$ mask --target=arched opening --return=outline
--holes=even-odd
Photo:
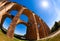
[[[7,32],[9,25],[10,27],[10,24],[12,20],[8,17],[6,17],[3,23],[2,28],[3,33],[7,34],[5,33]]]
[[[21,20],[25,22],[28,22],[28,16],[24,15],[26,14],[21,14],[20,17]]]
[[[27,30],[27,26],[23,24],[18,24],[18,26],[17,24],[14,32],[14,36],[19,39],[27,39],[25,37]]]
[[[7,17],[4,21],[3,26],[5,29],[9,29],[8,28],[12,20],[11,19]]]
[[[10,14],[14,16],[17,16],[15,15],[19,12],[17,10],[14,10],[10,11]]]
[[[23,24],[18,24],[15,29],[14,33],[18,35],[24,36],[25,35],[27,30],[27,26]]]

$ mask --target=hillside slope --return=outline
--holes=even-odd
[[[58,35],[52,38],[43,40],[38,40],[41,41],[60,41],[60,34],[58,34]]]
[[[0,29],[0,41],[20,41],[20,40],[15,38],[13,39],[7,38],[5,34],[4,35]]]
[[[60,30],[57,31],[57,32],[47,37],[40,40],[38,41],[60,41]]]
[[[0,29],[0,41],[25,41],[27,40],[22,40],[15,38],[13,39],[7,38],[5,34],[4,35]],[[56,35],[55,37],[47,39],[41,40],[37,40],[40,41],[60,41],[60,34]]]

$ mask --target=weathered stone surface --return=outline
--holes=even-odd
[[[25,37],[27,38],[25,39],[34,40],[39,40],[41,38],[48,36],[50,32],[50,30],[46,23],[40,18],[31,11],[24,7],[20,5],[19,5],[16,3],[5,1],[3,2],[2,0],[0,3],[0,23],[2,27],[4,21],[6,17],[8,17],[12,19],[12,21],[8,29],[7,33],[7,37],[12,38],[14,37],[14,31],[17,24],[23,24],[27,26],[27,32]],[[27,23],[19,19],[19,18],[21,14],[24,14],[28,16],[29,20]],[[17,10],[18,12],[16,16],[13,16],[8,13],[12,10]]]

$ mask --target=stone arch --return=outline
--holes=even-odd
[[[3,15],[1,20],[1,24],[0,24],[2,28],[2,26],[6,17],[8,17],[12,19],[13,19],[14,16],[13,16],[9,14],[4,14],[6,15]]]
[[[19,12],[16,10],[12,10],[8,12],[10,13],[9,14],[13,16],[17,16],[15,15]]]
[[[24,22],[21,22],[16,25],[20,24],[24,24],[22,25],[26,26],[26,31],[25,35],[19,37],[22,39],[25,38],[26,40],[26,36],[28,25],[28,24]],[[24,38],[21,38],[22,37]]]
[[[20,20],[24,21],[24,22],[28,23],[29,19],[27,15],[23,14],[20,15]]]
[[[2,27],[3,25],[2,30],[3,30],[7,33],[8,27],[9,27],[12,20],[11,18],[7,17],[6,17],[4,21]],[[4,29],[5,29],[6,30],[4,30]]]
[[[8,29],[7,36],[7,37],[12,38],[14,37],[14,33],[15,27],[18,23],[22,23],[28,26],[27,29],[26,39],[33,40],[31,39],[36,40],[37,40],[48,35],[50,31],[50,30],[45,22],[31,11],[24,7],[16,3],[10,2],[12,3],[10,3],[5,6],[6,8],[5,9],[3,8],[2,10],[5,12],[1,15],[0,16],[4,16],[1,18],[0,18],[2,21],[1,22],[1,26],[3,24],[4,20],[6,17],[13,18],[11,23]],[[23,21],[19,19],[19,18],[21,14],[23,14],[27,15],[29,19],[28,23],[26,23]],[[12,11],[10,10],[17,10],[18,12],[16,16],[12,16],[7,13],[8,12]],[[40,27],[38,29],[38,24],[40,24]],[[4,11],[4,10],[5,10],[6,11]]]
[[[29,19],[29,22],[28,23],[29,23],[29,25],[30,25],[29,28],[27,28],[27,35],[26,36],[27,39],[34,39],[33,37],[35,37],[36,40],[38,38],[39,39],[38,28],[37,28],[37,25],[36,25],[37,23],[36,23],[35,14],[31,11],[30,10],[26,9],[23,11],[23,14],[27,15]],[[30,33],[30,32],[32,32]],[[34,36],[32,37],[32,36]],[[30,24],[31,24],[31,25]],[[30,35],[29,35],[30,34]]]
[[[21,22],[16,25],[16,26],[20,24],[21,24],[27,28],[28,26],[28,24]],[[24,34],[23,37],[25,37]],[[20,26],[21,28],[21,25]],[[26,31],[27,31],[27,30],[26,29]]]
[[[28,27],[30,25],[25,22],[20,22],[17,24],[23,24],[27,26]]]
[[[20,11],[21,8],[23,8],[21,6],[15,3],[10,2],[10,3],[8,2],[9,4],[6,5],[6,6],[4,6],[5,7],[5,9],[3,8],[3,10],[5,10],[5,12],[1,15],[5,17],[0,20],[3,20],[3,21],[1,22],[1,26],[2,26],[2,24],[5,18],[7,17],[6,15],[7,13],[8,12],[12,10],[17,10]],[[11,6],[9,7],[9,6]],[[9,15],[9,14],[8,14]],[[8,16],[9,17],[9,16]]]
[[[11,23],[9,28],[8,29],[7,36],[11,38],[13,38],[14,34],[14,30],[16,25],[17,25],[17,20],[18,22],[19,17],[23,11],[24,10],[23,6],[20,10],[19,8],[18,14],[13,18],[12,23]]]
[[[30,22],[32,22],[32,26],[27,29],[30,29],[30,31],[28,30],[26,37],[28,40],[30,37],[31,39],[36,39],[39,38],[38,29],[36,24],[38,24],[36,22],[34,14],[30,10],[26,9],[22,12],[25,13],[29,17]],[[12,38],[14,36],[14,29],[15,29],[15,26],[14,26],[14,28],[13,27],[9,27],[8,32],[7,32],[7,36]],[[12,23],[11,23],[12,25],[9,26],[16,25],[17,20],[15,21],[15,19],[17,19],[17,17],[19,17],[18,14],[16,16]],[[29,36],[29,32],[31,32]],[[30,19],[31,17],[32,19]],[[35,37],[35,38],[32,38]],[[28,14],[28,13],[30,13]],[[15,22],[13,23],[13,22]],[[32,29],[32,28],[34,28]],[[32,36],[34,36],[32,37]],[[22,7],[23,8],[23,7]],[[21,14],[20,14],[21,15]],[[30,14],[30,15],[29,14]],[[19,18],[18,19],[19,19]],[[35,27],[34,27],[35,26]],[[38,36],[38,37],[37,37]]]

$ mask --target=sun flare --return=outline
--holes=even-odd
[[[49,5],[48,1],[42,1],[41,4],[42,8],[48,8],[49,6]]]

